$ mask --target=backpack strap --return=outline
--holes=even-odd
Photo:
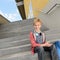
[[[42,32],[43,38],[43,42],[46,42],[46,38],[45,33]]]
[[[32,33],[36,41],[36,37],[34,31],[32,31]]]

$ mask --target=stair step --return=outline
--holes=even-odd
[[[9,42],[0,42],[0,49],[11,47],[19,46],[23,45],[30,44],[30,41],[26,39],[17,41]]]
[[[52,29],[47,31],[45,31],[46,35],[51,34],[59,34],[60,32],[60,28],[56,29]]]
[[[19,27],[21,28],[22,27],[29,25],[31,25],[33,20],[30,19],[26,21],[20,21],[7,24],[3,25],[0,26],[0,30],[3,31],[1,30],[5,30],[8,29],[6,30],[13,29]]]
[[[12,32],[0,34],[0,39],[9,38],[9,37],[20,36],[29,34],[28,30],[27,32]]]
[[[14,26],[12,27],[8,27],[10,28],[6,27],[5,29],[0,28],[0,32],[9,32],[12,31],[10,32],[15,31],[20,31],[20,29],[25,28],[23,29],[27,28],[29,28],[33,25],[28,25],[20,27],[21,26],[16,26],[16,24],[14,28]],[[29,26],[30,27],[28,27],[28,26]]]
[[[0,39],[0,42],[10,42],[17,41],[25,39],[28,39],[29,37],[29,35],[27,34],[25,35],[20,35],[12,37],[11,37]]]
[[[1,29],[0,32],[2,33],[6,32],[4,33],[8,32],[6,33],[11,32],[19,32],[20,30],[20,32],[28,30],[26,31],[31,30],[33,29],[32,24],[31,24],[29,25],[28,25],[20,27],[21,26],[15,27],[17,26],[10,28]],[[43,24],[41,30],[44,31],[50,30],[45,26]]]
[[[0,58],[0,60],[38,60],[38,56],[37,53],[33,55],[32,55],[30,51],[27,52],[19,53],[6,56]],[[45,59],[47,60],[50,60],[49,52],[48,54],[46,51],[45,55]]]
[[[1,49],[0,50],[0,57],[6,55],[14,54],[19,52],[23,52],[30,51],[31,50],[30,45],[31,44],[27,44],[27,45],[18,46],[5,48]]]
[[[49,40],[53,40],[56,39],[54,40],[60,39],[60,33],[56,33],[58,34],[54,34],[46,35],[46,39],[47,41]]]
[[[28,52],[18,53],[10,55],[5,56],[0,58],[0,60],[34,60],[38,59],[37,56],[37,54],[36,54],[33,56],[29,50]]]
[[[29,39],[29,33],[28,32],[22,33],[18,33],[20,32],[16,33],[12,34],[14,33],[10,33],[3,35],[0,36],[0,39],[8,38],[13,37],[20,36],[20,38],[23,37],[23,40],[25,35],[27,39],[28,37]],[[49,40],[56,38],[60,38],[60,33],[56,33],[58,34],[49,34],[47,35],[46,33],[46,39]]]

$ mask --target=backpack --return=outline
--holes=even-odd
[[[60,60],[60,41],[57,41],[54,43],[55,45],[58,57],[59,60]]]

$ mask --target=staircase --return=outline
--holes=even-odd
[[[33,19],[29,19],[29,20],[20,21],[14,22],[8,24],[2,25],[0,27],[0,60],[38,60],[37,55],[36,53],[34,56],[31,54],[31,45],[29,39],[29,32],[33,30],[32,25]],[[49,31],[49,27],[48,29],[47,27],[43,25],[41,29],[43,30],[41,31],[46,31],[45,34],[46,32],[46,37],[47,41],[51,42],[57,40],[58,39],[59,41],[60,37],[60,32],[59,34],[60,30],[59,29],[55,30],[54,29],[50,30]],[[46,59],[48,60],[50,58]]]

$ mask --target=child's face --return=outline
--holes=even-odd
[[[41,26],[41,23],[40,22],[36,22],[34,25],[34,29],[36,30],[40,30]]]

